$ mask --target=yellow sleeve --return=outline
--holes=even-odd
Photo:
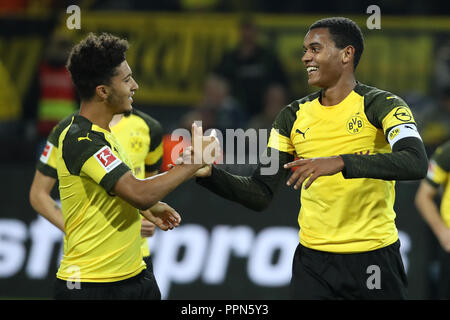
[[[163,146],[162,142],[161,142],[158,147],[154,148],[156,149],[148,153],[146,158],[145,159],[145,165],[147,166],[151,166],[158,162],[162,158],[163,154]]]
[[[84,162],[83,166],[81,168],[81,173],[86,176],[90,177],[94,181],[102,186],[109,192],[114,185],[124,173],[130,170],[122,161],[108,146],[104,146]]]
[[[269,147],[273,148],[280,151],[280,152],[284,152],[292,154],[294,154],[295,150],[295,148],[293,144],[292,143],[291,139],[279,133],[279,131],[273,128],[272,128],[269,139],[268,146]]]
[[[385,133],[387,129],[394,127],[401,124],[411,123],[415,123],[415,121],[412,113],[409,107],[405,106],[398,106],[394,108],[384,117],[382,121],[383,130]]]

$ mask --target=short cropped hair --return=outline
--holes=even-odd
[[[355,70],[359,62],[364,49],[364,41],[362,31],[356,23],[350,19],[343,17],[333,17],[319,20],[312,24],[309,29],[310,30],[318,28],[327,28],[337,48],[342,49],[349,45],[353,46],[355,48],[354,59],[354,68]]]
[[[95,88],[99,85],[109,85],[112,77],[116,74],[116,69],[126,58],[125,54],[129,47],[128,41],[107,33],[103,33],[98,36],[90,32],[86,38],[72,48],[66,66],[70,73],[74,84],[81,100],[90,100],[95,94]]]

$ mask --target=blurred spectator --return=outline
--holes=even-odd
[[[39,67],[39,95],[37,119],[37,131],[39,138],[46,139],[54,126],[60,121],[75,111],[78,107],[75,90],[70,74],[65,66],[72,44],[68,39],[59,35],[55,35],[51,40],[46,50],[44,58]]]
[[[226,129],[244,128],[246,116],[238,103],[230,94],[227,82],[223,79],[215,75],[211,75],[206,80],[204,88],[204,94],[201,102],[194,110],[183,117],[182,122],[182,126],[189,129],[194,121],[201,120],[204,131],[214,128],[221,130],[224,135]]]
[[[438,49],[436,56],[435,65],[435,84],[434,86],[438,91],[450,86],[450,43],[447,44]]]
[[[17,133],[18,128],[21,114],[21,103],[19,95],[11,80],[8,71],[0,60],[0,138],[9,138],[13,135]]]
[[[179,125],[190,132],[192,123],[196,121],[201,121],[204,132],[209,129],[219,129],[225,137],[226,129],[235,129],[244,127],[246,117],[236,100],[229,94],[229,90],[227,82],[222,78],[214,75],[210,75],[205,82],[203,96],[201,101],[194,109],[183,116],[180,121]],[[178,153],[191,144],[190,135],[181,137],[177,139],[170,134],[166,134],[163,138],[163,162],[161,168],[162,172],[169,170],[169,166],[174,164],[177,157]]]
[[[231,93],[238,99],[242,106],[246,109],[249,116],[253,116],[261,112],[263,97],[266,90],[270,84],[277,83],[286,87],[287,85],[287,79],[281,64],[273,51],[258,42],[258,28],[250,19],[246,18],[240,23],[240,39],[237,47],[225,53],[220,62],[213,72],[225,78],[231,86]]]
[[[450,85],[440,90],[438,96],[438,100],[435,105],[424,113],[422,120],[423,123],[420,129],[422,138],[427,149],[428,156],[432,153],[438,145],[439,145],[450,139]]]

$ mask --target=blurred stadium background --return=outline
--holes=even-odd
[[[450,18],[443,1],[364,1],[160,0],[142,1],[94,0],[78,1],[26,0],[0,0],[0,298],[49,298],[62,247],[62,234],[33,211],[27,198],[37,160],[46,137],[54,123],[76,108],[78,102],[63,67],[69,47],[90,32],[108,32],[127,38],[131,45],[127,58],[139,87],[133,107],[143,110],[160,121],[165,129],[165,151],[170,152],[169,134],[176,128],[181,128],[194,119],[202,119],[206,127],[229,128],[266,128],[283,105],[310,92],[301,59],[303,37],[309,25],[319,18],[340,15],[354,19],[364,31],[366,48],[357,71],[359,81],[397,93],[407,101],[414,112],[429,154],[441,143],[450,138]],[[149,240],[157,278],[165,299],[287,299],[292,257],[297,241],[298,193],[283,186],[271,206],[264,213],[256,213],[216,197],[189,180],[164,200],[182,213],[183,225],[171,232],[158,232]],[[407,268],[411,299],[432,299],[436,297],[438,244],[414,206],[413,201],[418,181],[397,183],[397,224],[401,235],[403,259]],[[260,53],[246,65],[232,65],[223,56],[242,42],[260,44]],[[374,3],[381,9],[381,29],[368,29],[366,9]],[[69,29],[72,13],[65,10],[74,3],[81,9],[81,29]],[[231,171],[250,172],[252,165],[228,166]],[[212,75],[221,75],[228,83]]]

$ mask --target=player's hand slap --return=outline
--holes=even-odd
[[[288,180],[286,185],[290,186],[294,183],[294,189],[299,189],[305,180],[310,177],[304,186],[304,189],[308,189],[311,184],[320,176],[330,176],[335,174],[343,170],[344,166],[343,159],[339,156],[334,156],[332,157],[317,158],[305,159],[301,159],[285,164],[284,167],[285,169],[289,169],[293,167],[297,167],[297,168]]]

